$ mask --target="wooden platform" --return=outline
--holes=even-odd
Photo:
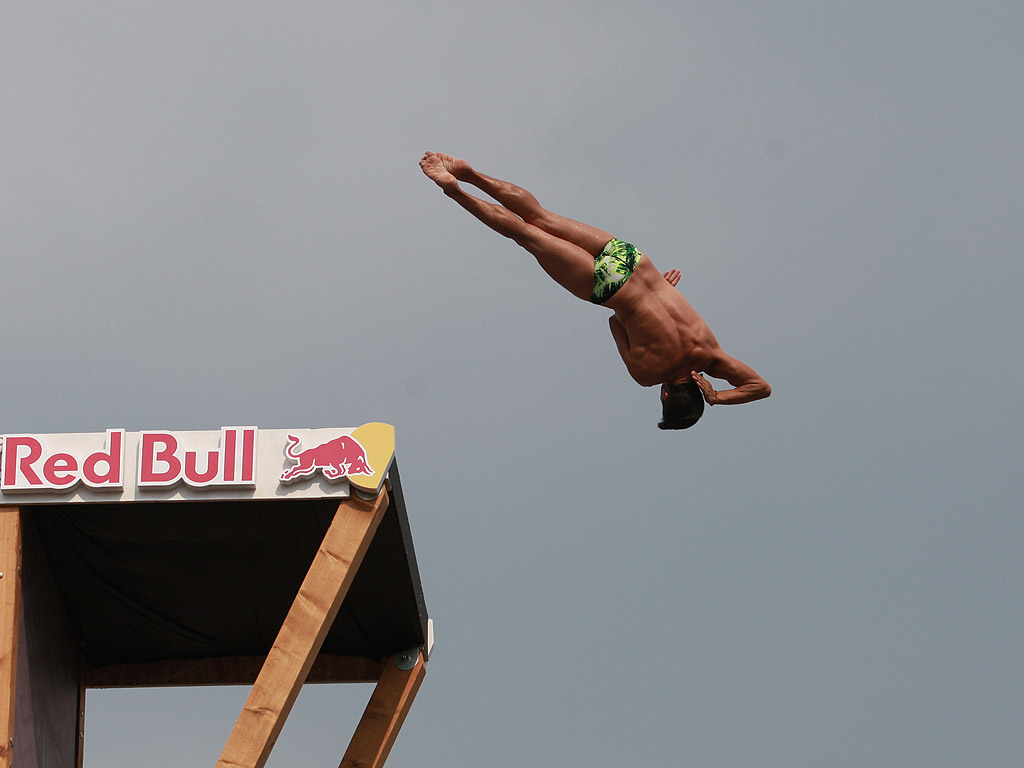
[[[393,464],[380,495],[368,500],[357,495],[346,498],[9,505],[0,508],[0,768],[75,768],[82,764],[86,688],[245,684],[253,687],[216,765],[228,768],[263,767],[304,681],[377,683],[341,766],[382,766],[424,677],[431,635],[397,469]]]

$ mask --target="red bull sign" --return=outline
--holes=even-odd
[[[256,427],[225,427],[217,431],[204,432],[108,430],[104,433],[46,434],[12,434],[0,436],[0,504],[16,504],[163,500],[308,498],[351,495],[352,490],[368,495],[378,494],[394,458],[394,428],[389,424],[373,423],[354,428],[285,430],[261,430]]]

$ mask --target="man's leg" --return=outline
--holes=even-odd
[[[594,255],[572,241],[557,236],[516,214],[513,209],[482,200],[466,193],[459,187],[457,179],[444,165],[438,155],[429,152],[420,163],[424,173],[442,188],[446,195],[494,231],[513,240],[532,254],[550,277],[579,298],[588,300],[592,292],[594,279]],[[526,206],[516,205],[530,216],[534,211],[526,211]],[[511,202],[511,195],[502,190],[502,194]],[[600,252],[604,243],[594,253]]]
[[[592,257],[596,257],[613,236],[606,231],[552,212],[542,207],[534,196],[527,190],[511,183],[482,174],[464,160],[440,153],[426,153],[440,161],[441,165],[459,181],[463,181],[477,187],[525,221],[560,239],[565,240],[587,251]]]

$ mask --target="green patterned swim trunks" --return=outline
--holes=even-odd
[[[602,305],[607,301],[624,285],[640,262],[642,255],[633,245],[613,238],[595,259],[594,285],[590,299],[592,303]]]

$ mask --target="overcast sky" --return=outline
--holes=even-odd
[[[916,768],[1018,766],[1024,762],[1024,659],[1021,295],[1024,291],[1023,6],[1018,0],[969,2],[566,2],[163,2],[38,0],[0,5],[0,251],[4,432],[357,426],[370,420],[395,423],[398,461],[437,647],[388,766],[707,766]],[[754,366],[775,389],[768,402],[712,410],[689,432],[659,432],[657,391],[635,386],[617,356],[603,309],[575,299],[548,279],[528,254],[475,222],[421,175],[416,163],[427,148],[464,156],[485,172],[527,185],[546,206],[634,241],[659,267],[682,269],[681,288],[732,354]],[[212,766],[238,715],[246,689],[89,692],[85,768]],[[371,689],[317,686],[303,691],[269,765],[337,765]]]

